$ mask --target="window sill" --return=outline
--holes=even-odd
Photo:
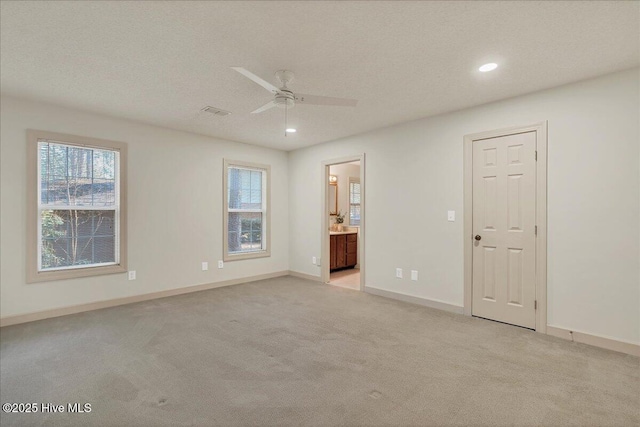
[[[125,273],[127,270],[126,266],[119,264],[120,265],[99,266],[95,267],[47,271],[34,272],[29,271],[27,275],[27,283],[33,283],[72,279],[85,277],[100,276],[104,275]]]
[[[229,262],[238,260],[242,260],[258,258],[270,257],[270,250],[263,250],[265,251],[260,251],[244,253],[232,254],[225,254],[222,261]]]

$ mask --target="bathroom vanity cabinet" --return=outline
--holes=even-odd
[[[352,268],[356,266],[357,262],[357,232],[332,232],[330,235],[330,269],[331,271],[344,268]]]

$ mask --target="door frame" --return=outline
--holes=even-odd
[[[464,139],[464,315],[472,316],[473,268],[473,190],[473,155],[472,144],[476,141],[492,138],[534,131],[536,135],[536,210],[535,214],[537,229],[536,248],[535,287],[537,306],[535,315],[537,332],[546,333],[547,325],[547,162],[548,124],[546,120],[529,126],[519,126],[466,135]]]
[[[329,228],[330,228],[328,211],[329,201],[329,193],[328,188],[329,184],[330,166],[358,161],[360,162],[361,212],[361,216],[358,237],[358,252],[360,276],[360,283],[359,290],[363,291],[365,287],[365,231],[366,215],[365,196],[366,192],[365,171],[365,153],[354,155],[322,161],[322,178],[321,195],[322,199],[321,208],[321,281],[326,284],[330,279],[330,257]]]

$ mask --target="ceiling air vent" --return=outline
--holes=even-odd
[[[231,114],[231,112],[214,107],[210,106],[206,106],[200,111],[210,113],[217,116],[226,116],[230,114]]]

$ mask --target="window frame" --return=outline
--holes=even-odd
[[[270,201],[271,187],[271,169],[270,165],[260,164],[249,162],[225,159],[223,161],[223,260],[226,262],[267,257],[271,257],[271,237],[270,216],[271,205]],[[229,253],[228,226],[229,226],[228,187],[228,172],[230,167],[236,167],[241,169],[258,170],[263,173],[262,193],[263,207],[259,210],[249,210],[246,212],[261,212],[263,216],[262,229],[263,249],[253,251],[237,253]]]
[[[26,283],[33,283],[123,273],[127,271],[127,153],[128,147],[126,143],[81,136],[36,130],[27,130],[27,236]],[[89,267],[79,266],[67,266],[59,269],[39,271],[41,261],[39,258],[39,244],[41,237],[41,225],[39,219],[39,199],[40,195],[39,178],[40,167],[39,162],[39,144],[42,140],[68,146],[115,151],[119,152],[118,171],[116,178],[118,185],[117,196],[119,200],[119,206],[115,211],[117,216],[116,225],[117,240],[116,247],[116,262],[105,265],[98,265]]]
[[[350,177],[349,180],[349,226],[354,227],[359,227],[361,223],[361,218],[358,224],[352,224],[351,221],[351,207],[354,206],[360,206],[361,208],[362,203],[353,203],[351,202],[352,198],[352,184],[358,184],[360,188],[360,192],[361,202],[362,200],[362,187],[360,184],[360,179],[358,178]],[[359,212],[362,214],[362,211]]]

